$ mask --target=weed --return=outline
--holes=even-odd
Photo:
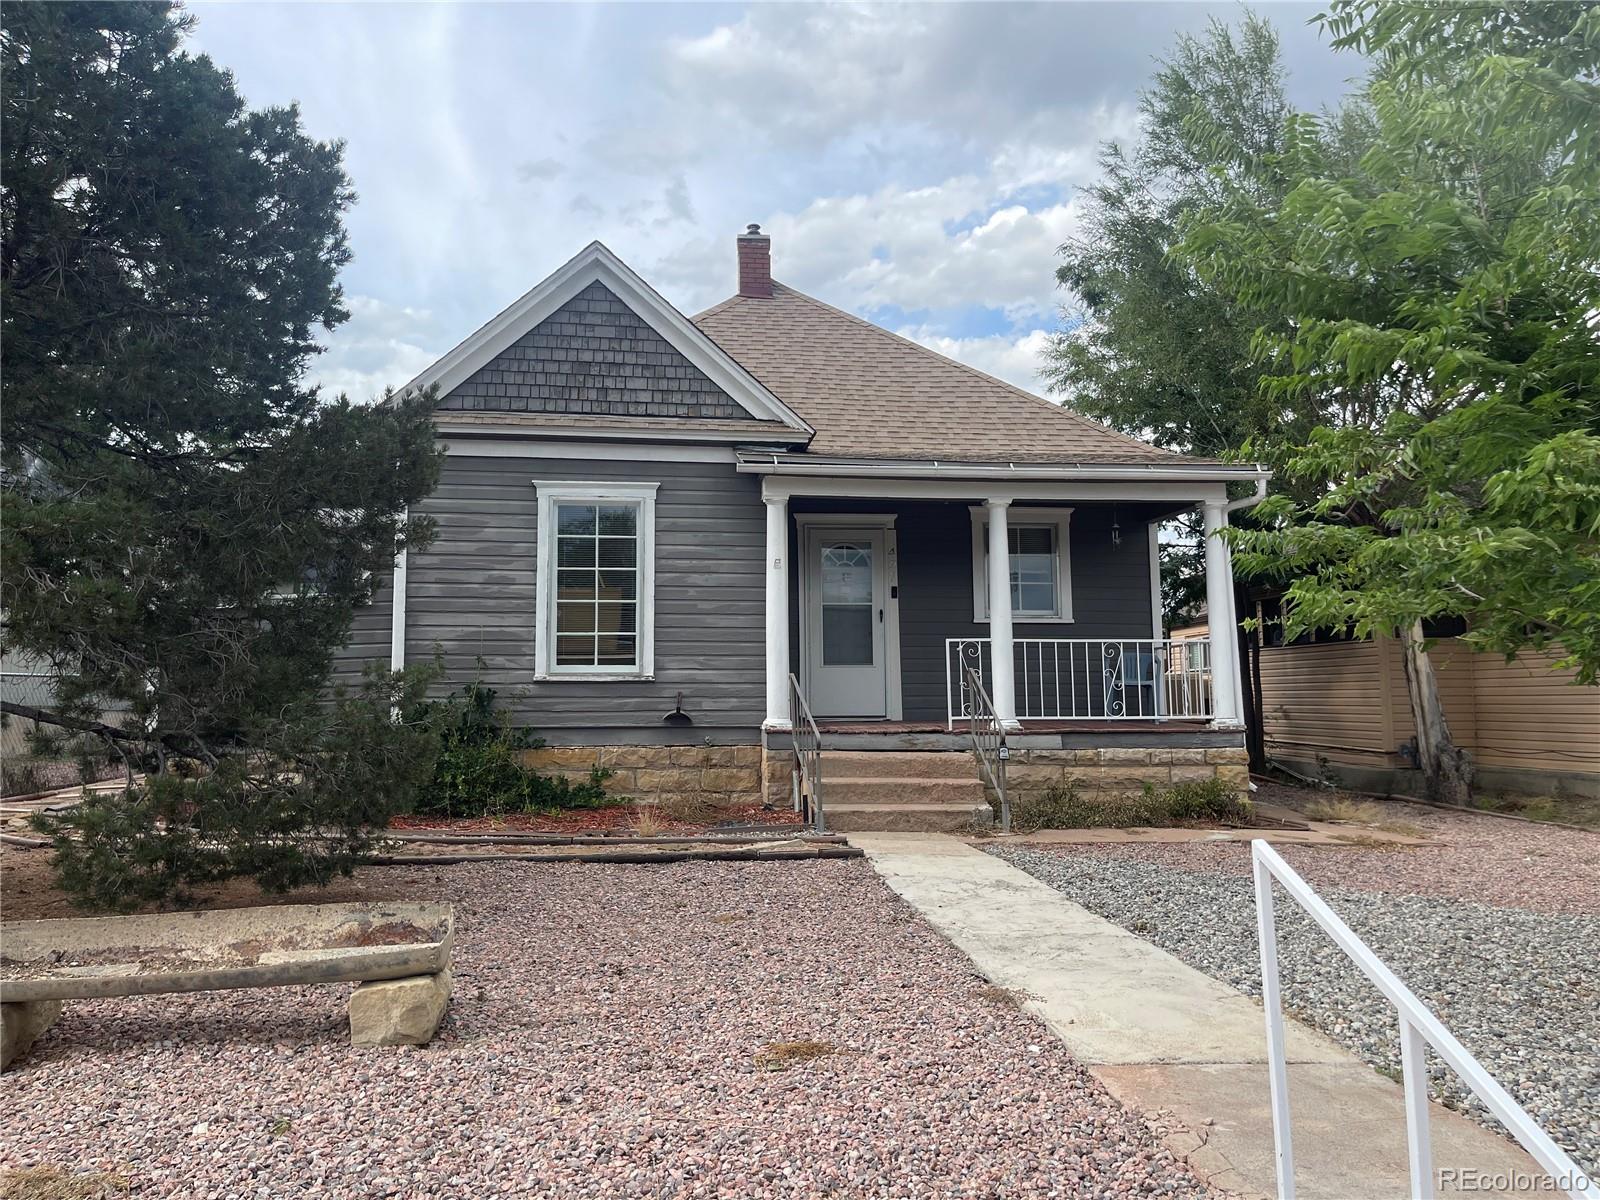
[[[1316,799],[1305,805],[1302,810],[1304,815],[1312,820],[1376,825],[1382,818],[1381,810],[1371,802],[1357,801],[1341,795],[1330,799]]]
[[[1147,784],[1141,794],[1083,798],[1071,784],[1054,784],[1041,793],[1026,794],[1015,799],[1012,808],[1013,830],[1026,834],[1042,829],[1183,825],[1200,822],[1242,823],[1250,817],[1252,804],[1226,783],[1213,779],[1158,788]]]
[[[273,1125],[270,1131],[271,1135],[275,1137],[282,1137],[287,1135],[292,1129],[292,1123],[290,1119],[285,1117],[280,1117]]]
[[[753,1060],[758,1067],[769,1070],[784,1070],[793,1065],[829,1056],[838,1051],[831,1043],[807,1040],[790,1042],[771,1042],[755,1054]]]
[[[649,805],[638,805],[635,810],[634,830],[637,835],[643,837],[659,837],[665,832],[667,827],[656,807]]]
[[[991,984],[985,984],[974,988],[972,993],[976,998],[988,1001],[1007,1008],[1020,1009],[1028,996],[1024,991]]]
[[[687,795],[673,795],[657,803],[659,809],[666,817],[675,822],[690,824],[708,823],[717,813],[717,806],[693,794]]]

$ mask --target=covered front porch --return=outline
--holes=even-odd
[[[954,750],[975,713],[989,710],[1007,734],[1107,745],[1131,735],[1168,737],[1237,730],[1240,708],[1233,620],[1212,620],[1210,637],[1172,640],[1163,629],[1157,542],[1160,523],[1179,512],[1202,507],[1208,534],[1227,524],[1226,480],[1240,468],[1186,469],[1102,469],[982,468],[983,476],[932,463],[911,479],[891,475],[889,465],[848,464],[857,474],[802,473],[780,459],[750,457],[739,469],[762,472],[766,515],[767,734],[790,731],[796,706],[803,701],[825,738]],[[1232,614],[1231,569],[1225,542],[1207,537],[1207,592],[1211,612]]]

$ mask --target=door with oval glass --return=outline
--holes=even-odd
[[[807,531],[804,582],[804,682],[808,702],[816,716],[882,718],[888,714],[888,668],[886,608],[890,588],[885,528],[834,527],[811,527]]]

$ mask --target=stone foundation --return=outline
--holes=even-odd
[[[1141,795],[1146,785],[1161,789],[1173,784],[1218,779],[1243,792],[1249,783],[1247,752],[1242,747],[1150,749],[1120,747],[1087,749],[1013,749],[1006,771],[1007,790],[1012,799],[1043,792],[1055,785],[1072,785],[1085,800],[1110,800]]]
[[[562,776],[577,781],[585,780],[595,765],[612,770],[605,786],[611,795],[649,805],[695,804],[732,805],[759,804],[762,800],[762,747],[758,745],[720,746],[693,745],[685,746],[611,746],[547,747],[523,752],[524,765],[545,774]]]

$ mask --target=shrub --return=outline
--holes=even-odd
[[[79,905],[127,910],[152,901],[187,900],[190,887],[244,876],[270,892],[329,882],[365,860],[390,819],[429,775],[438,745],[433,731],[391,715],[421,695],[427,684],[426,671],[390,672],[373,667],[356,693],[337,692],[330,704],[307,703],[292,708],[270,727],[249,731],[248,751],[229,752],[201,770],[191,761],[162,760],[139,787],[89,794],[75,807],[36,815],[33,826],[53,838],[59,884]]]
[[[1071,784],[1054,784],[1041,793],[1026,793],[1012,800],[1012,830],[1024,834],[1050,829],[1144,826],[1171,826],[1199,822],[1244,822],[1253,811],[1249,800],[1222,781],[1213,779],[1176,784],[1160,789],[1148,784],[1139,796],[1084,799]]]
[[[610,804],[604,785],[611,772],[596,766],[585,780],[574,782],[563,777],[542,775],[523,766],[523,752],[544,744],[525,729],[511,726],[495,708],[495,690],[474,681],[447,699],[418,705],[415,718],[435,731],[441,746],[431,781],[418,790],[412,813],[448,818],[472,818],[509,813],[537,813]]]
[[[1147,795],[1153,793],[1157,810],[1165,813],[1169,822],[1205,821],[1241,823],[1249,820],[1253,812],[1253,806],[1247,796],[1221,780],[1213,779],[1180,783],[1161,790],[1147,789]]]

